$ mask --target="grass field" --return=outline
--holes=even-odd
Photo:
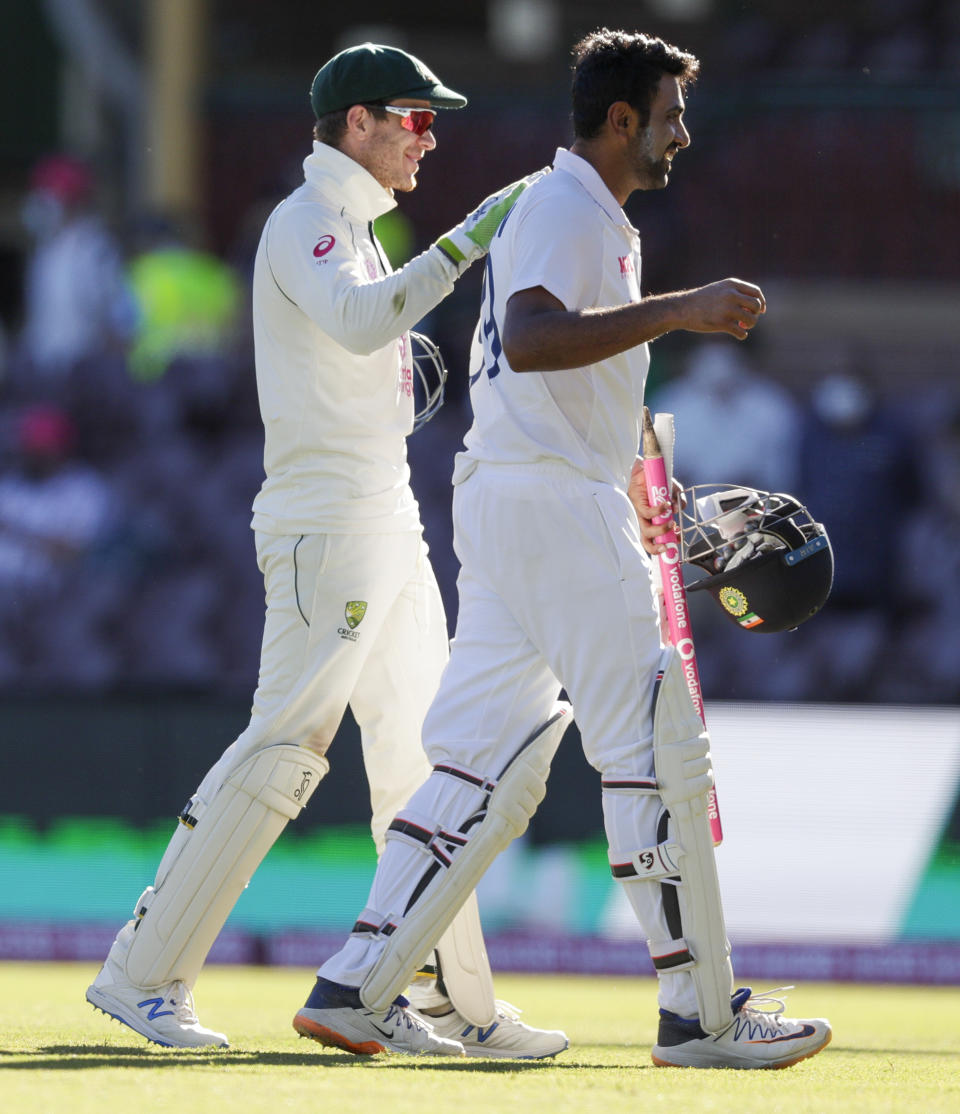
[[[940,1114],[960,1110],[960,989],[806,984],[789,994],[790,1015],[829,1016],[834,1027],[834,1041],[824,1053],[789,1070],[768,1072],[686,1071],[653,1068],[648,1055],[655,1035],[655,986],[650,980],[501,975],[497,992],[522,1007],[527,1022],[567,1030],[572,1047],[554,1061],[526,1062],[379,1057],[362,1060],[297,1039],[289,1023],[312,983],[312,972],[290,969],[210,967],[198,985],[202,1021],[232,1037],[228,1052],[193,1052],[153,1047],[87,1005],[82,995],[97,967],[91,964],[0,964],[0,1108],[7,1114],[177,1111],[181,1114],[224,1114],[295,1110],[315,1114],[497,1114],[504,1112],[579,1114],[589,1111],[688,1114],[737,1110],[797,1114],[843,1111]]]

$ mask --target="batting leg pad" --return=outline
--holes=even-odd
[[[496,781],[489,781],[484,784],[485,795],[479,808],[462,822],[457,832],[429,832],[403,831],[402,837],[420,839],[431,853],[432,861],[417,884],[402,916],[389,916],[376,925],[376,932],[385,939],[385,947],[360,988],[361,999],[370,1010],[384,1011],[405,988],[419,965],[423,963],[496,856],[524,831],[545,794],[550,766],[564,732],[572,721],[572,707],[559,701],[547,722],[532,733]]]
[[[662,652],[655,693],[653,742],[655,777],[646,786],[638,779],[630,788],[635,794],[657,793],[663,805],[654,846],[610,853],[613,876],[624,881],[649,881],[660,883],[668,939],[647,941],[654,965],[659,973],[689,971],[693,981],[702,1029],[717,1034],[730,1024],[733,975],[723,914],[713,841],[708,820],[708,793],[713,784],[709,737],[691,699],[678,654],[672,646]]]
[[[296,818],[329,768],[326,759],[300,746],[274,745],[255,754],[230,772],[207,805],[195,796],[181,816],[181,826],[163,858],[155,885],[146,889],[136,907],[136,930],[126,958],[126,975],[134,985],[149,989],[178,979],[192,987],[213,944],[242,891],[290,819]]]
[[[440,974],[448,997],[460,1014],[473,1024],[483,1028],[493,1023],[496,1017],[496,1005],[492,975],[484,941],[476,896],[472,892],[456,914],[436,946]]]

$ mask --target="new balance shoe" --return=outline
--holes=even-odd
[[[432,1025],[411,1010],[407,1000],[400,995],[386,1011],[374,1012],[363,1005],[358,990],[318,977],[313,991],[293,1020],[293,1027],[301,1036],[310,1038],[326,1046],[336,1047],[357,1055],[373,1055],[385,1052],[435,1055],[464,1056],[463,1044],[434,1034]]]
[[[430,1015],[428,1019],[436,1035],[460,1042],[467,1056],[474,1057],[530,1059],[551,1058],[569,1047],[569,1039],[562,1031],[536,1029],[519,1020],[519,1011],[508,1003],[497,1000],[495,1020],[487,1027],[476,1027],[454,1009],[440,1016]]]
[[[144,988],[133,985],[125,976],[123,961],[133,929],[131,921],[118,935],[101,970],[86,992],[86,999],[96,1008],[126,1025],[151,1042],[167,1047],[190,1048],[228,1046],[228,1039],[224,1034],[207,1029],[199,1023],[190,990],[183,982],[175,981],[158,988]]]
[[[798,1020],[781,1017],[786,1003],[773,995],[787,988],[754,996],[749,988],[741,988],[732,997],[733,1018],[729,1026],[716,1036],[704,1032],[697,1019],[688,1020],[661,1008],[657,1043],[652,1050],[652,1059],[657,1066],[706,1068],[723,1067],[739,1069],[775,1069],[787,1067],[821,1052],[831,1040],[832,1032],[828,1021],[822,1018]]]

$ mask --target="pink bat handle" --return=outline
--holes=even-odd
[[[705,719],[701,686],[690,622],[686,593],[682,577],[680,540],[672,529],[654,539],[667,547],[658,557],[663,589],[662,613],[666,619],[670,643],[675,647],[683,663],[684,673],[694,707],[705,727]],[[671,493],[661,450],[648,411],[645,407],[643,436],[644,470],[648,500],[651,507],[671,502]],[[715,788],[711,788],[708,795],[708,817],[714,845],[720,845],[723,835]],[[652,518],[654,525],[670,522],[670,514]]]

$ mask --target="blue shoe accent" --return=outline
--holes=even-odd
[[[662,1047],[671,1047],[693,1040],[705,1039],[709,1035],[700,1026],[698,1018],[687,1019],[662,1008],[658,1011],[660,1016],[657,1044]],[[731,997],[731,1006],[734,1016],[740,1011],[752,995],[752,988],[739,988]]]
[[[489,1039],[499,1026],[499,1021],[495,1021],[485,1029],[478,1026],[476,1028],[476,1034],[475,1043],[482,1044]],[[469,1038],[475,1027],[469,1023],[466,1028],[459,1035],[459,1039],[462,1041]]]
[[[147,999],[137,1003],[137,1008],[142,1009],[146,1007],[151,1007],[146,1016],[148,1020],[152,1021],[159,1017],[166,1016],[174,1016],[174,1010],[162,1010],[161,1008],[165,1003],[162,997],[157,998]]]
[[[359,994],[359,988],[337,983],[318,976],[314,986],[303,1008],[318,1009],[333,1009],[342,1008],[365,1009]],[[409,1007],[409,1001],[399,994],[392,1004],[404,1008]]]
[[[336,983],[318,976],[315,984],[305,1004],[305,1008],[316,1009],[329,1009],[346,1008],[363,1009],[358,988]]]

